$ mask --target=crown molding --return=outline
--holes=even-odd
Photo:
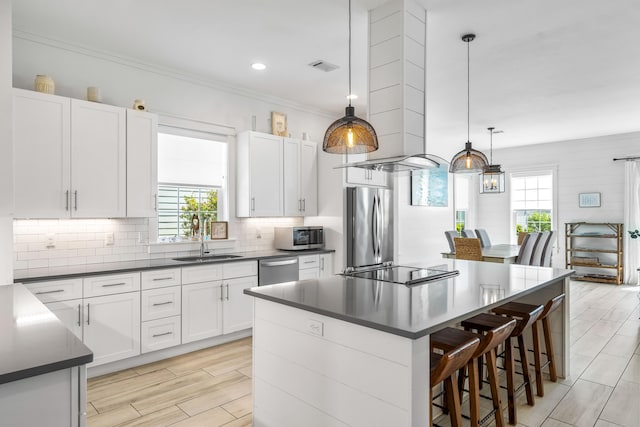
[[[147,62],[78,44],[64,41],[38,34],[24,31],[13,28],[13,34],[14,38],[51,47],[118,64],[143,71],[206,87],[236,95],[254,99],[260,101],[279,105],[303,112],[319,115],[328,118],[335,118],[335,113],[307,106],[294,101],[269,95],[241,87],[235,86],[184,71]]]

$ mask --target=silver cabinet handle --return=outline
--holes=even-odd
[[[158,209],[158,196],[156,192],[154,195],[154,211],[157,211]]]
[[[70,211],[69,210],[70,199],[69,201],[70,193],[68,189],[65,194],[66,203],[65,208],[66,211]]]
[[[302,199],[302,211],[305,212],[306,212],[306,199]]]
[[[320,270],[323,271],[324,271],[324,258],[321,257],[320,260]]]
[[[163,336],[170,335],[174,332],[169,332],[171,331],[163,333],[157,334],[153,334],[152,336],[153,338]]]
[[[173,304],[173,301],[169,301],[165,302],[159,303],[154,303],[153,306],[160,306],[164,305]]]
[[[302,209],[301,199],[298,199],[298,210],[299,212],[303,210]]]
[[[229,300],[229,286],[230,285],[226,284],[226,300]]]
[[[49,294],[65,292],[65,290],[63,289],[56,289],[58,290],[44,291],[40,291],[35,293],[36,295]]]
[[[254,211],[255,211],[255,197],[252,197],[251,200],[251,210]]]
[[[82,305],[80,304],[78,304],[78,320],[77,325],[80,326],[81,326],[81,321],[82,309]]]
[[[108,287],[121,286],[126,285],[126,282],[121,282],[117,283],[107,284],[102,285],[102,287]]]
[[[221,283],[220,288],[220,300],[222,301],[224,300],[223,291],[223,286]]]
[[[309,260],[311,261],[306,261],[302,264],[312,264],[316,262],[313,260]]]
[[[78,206],[78,192],[76,189],[74,192],[74,210],[76,210],[77,212]]]
[[[90,303],[87,303],[87,325],[90,325]]]
[[[159,281],[170,280],[174,278],[172,277],[164,277],[160,278],[154,278],[151,280],[155,281]]]

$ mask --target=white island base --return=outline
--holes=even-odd
[[[423,427],[429,425],[429,334],[413,339],[348,322],[264,299],[256,298],[254,316],[253,367],[254,389],[254,427],[331,427],[336,426],[389,427]],[[567,370],[568,354],[568,279],[561,280],[521,297],[517,301],[544,303],[547,299],[564,291],[566,295],[565,305],[552,315],[551,319],[558,375],[562,378]],[[460,317],[437,326],[433,331],[458,323]]]

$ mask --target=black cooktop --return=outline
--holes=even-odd
[[[389,266],[366,270],[353,272],[347,275],[372,280],[382,281],[407,285],[414,285],[455,276],[459,274],[459,270],[448,270],[446,265],[425,268],[401,266]]]

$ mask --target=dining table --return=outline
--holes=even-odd
[[[510,264],[515,262],[520,249],[520,245],[510,244],[496,244],[482,248],[482,253],[483,257],[482,261],[499,263]],[[457,255],[453,252],[442,252],[442,258],[455,259]]]

